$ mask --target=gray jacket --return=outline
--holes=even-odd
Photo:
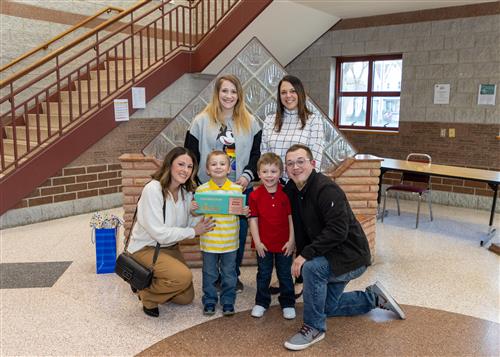
[[[194,118],[186,135],[184,146],[192,151],[198,160],[199,166],[198,178],[201,183],[206,183],[209,179],[205,167],[205,162],[208,154],[214,150],[221,150],[221,144],[217,139],[221,126],[212,122],[206,113],[201,113]],[[234,137],[236,157],[236,177],[245,177],[250,182],[257,178],[257,169],[256,165],[260,155],[260,150],[262,130],[257,120],[252,116],[251,128],[248,133],[235,132]],[[226,124],[228,127],[232,128],[232,117]]]

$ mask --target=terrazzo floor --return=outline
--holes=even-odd
[[[252,319],[249,314],[255,295],[255,267],[243,267],[241,278],[246,288],[237,298],[237,314],[230,319],[219,314],[209,318],[201,314],[201,269],[193,269],[196,297],[192,305],[182,306],[171,304],[160,306],[160,318],[154,319],[143,314],[140,303],[126,284],[113,274],[95,275],[95,252],[89,226],[91,213],[3,230],[0,237],[1,263],[29,263],[72,262],[52,286],[31,288],[0,288],[1,324],[0,355],[62,356],[104,355],[109,356],[154,355],[200,355],[211,356],[278,355],[291,354],[282,347],[283,340],[296,331],[301,322],[301,298],[298,302],[298,318],[292,322],[283,320],[277,307],[271,308],[262,319]],[[395,202],[388,201],[389,214],[383,223],[377,223],[377,252],[374,263],[363,276],[348,285],[347,290],[361,289],[377,280],[381,281],[400,303],[404,305],[409,318],[404,321],[394,320],[383,311],[375,310],[366,315],[349,318],[333,318],[328,320],[329,329],[325,340],[298,354],[319,356],[344,355],[402,356],[409,355],[498,356],[500,335],[500,257],[478,244],[486,230],[490,212],[434,205],[434,221],[430,223],[424,207],[418,231],[414,228],[415,202],[402,201],[402,216],[395,215]],[[121,216],[121,208],[108,211]],[[497,215],[494,226],[500,227],[500,219]]]

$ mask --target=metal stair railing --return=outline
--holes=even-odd
[[[54,145],[68,130],[72,130],[139,80],[180,51],[193,51],[233,8],[240,0],[205,0],[193,1],[171,7],[170,0],[145,8],[152,0],[146,0],[138,3],[95,28],[69,44],[55,51],[0,83],[0,178],[4,179],[38,152],[50,145]]]

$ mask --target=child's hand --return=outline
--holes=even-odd
[[[282,251],[284,251],[284,255],[287,256],[291,256],[293,253],[295,248],[295,244],[293,240],[289,240],[282,248]]]
[[[194,200],[192,200],[190,206],[190,211],[193,216],[197,216],[198,215],[195,211],[199,209],[199,207],[198,203]]]
[[[250,211],[249,206],[244,206],[242,210],[242,215],[247,216],[245,217],[249,217],[250,213]]]
[[[255,248],[259,257],[264,258],[266,253],[264,252],[268,251],[268,250],[265,245],[261,242],[257,242],[259,243],[255,243]]]

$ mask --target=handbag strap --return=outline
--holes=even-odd
[[[131,227],[126,238],[125,242],[124,251],[126,252],[127,250],[133,228],[136,222],[137,210],[138,210],[137,206],[136,206]],[[155,251],[154,253],[152,265],[151,267],[154,267],[158,257],[160,249],[160,243],[157,243],[155,247]],[[163,197],[163,220],[165,224],[166,203],[165,197]]]

